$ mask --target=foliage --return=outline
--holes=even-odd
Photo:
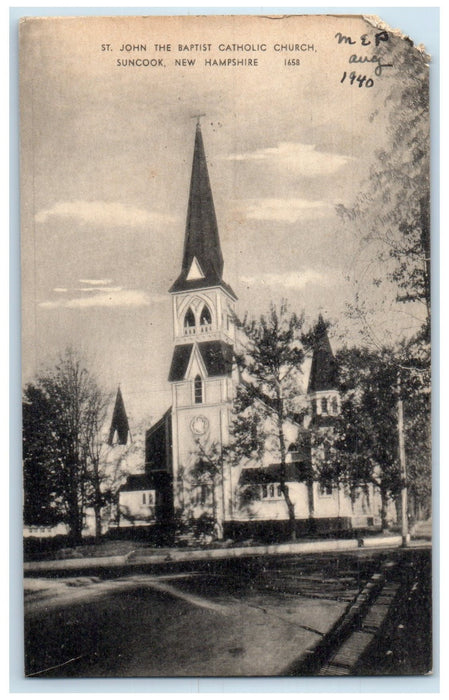
[[[57,471],[52,469],[48,469],[48,465],[58,460],[58,451],[57,446],[52,438],[57,427],[57,422],[52,410],[49,398],[41,387],[30,383],[24,390],[22,413],[23,431],[23,467],[24,489],[24,523],[47,526],[59,524],[61,517],[61,506],[57,497],[58,484]]]
[[[241,464],[247,461],[260,461],[267,451],[280,462],[279,483],[288,510],[291,538],[295,538],[295,512],[286,481],[286,457],[287,451],[285,430],[287,422],[301,420],[304,410],[299,391],[304,352],[301,341],[303,319],[289,312],[287,305],[284,301],[278,309],[272,304],[268,313],[255,320],[234,318],[234,322],[241,336],[242,349],[236,358],[241,377],[233,407],[233,422],[230,429],[231,439],[226,451],[226,458],[233,464]]]
[[[408,319],[406,334],[420,348],[421,354],[426,347],[427,364],[431,362],[428,346],[430,339],[430,198],[429,173],[430,138],[429,133],[429,83],[428,56],[410,42],[390,35],[390,43],[394,43],[395,67],[391,78],[392,88],[383,106],[384,111],[380,106],[372,116],[374,120],[383,118],[383,112],[387,109],[389,117],[388,144],[376,153],[367,183],[350,207],[339,205],[337,210],[346,224],[355,227],[360,243],[360,270],[364,265],[372,274],[371,289],[363,290],[360,278],[356,280],[357,290],[351,313],[363,323],[366,338],[375,342],[379,350],[385,339],[380,338],[375,325],[370,317],[374,310],[370,305],[370,300],[376,293],[375,288],[381,286],[386,296],[395,289],[395,300]],[[379,50],[380,60],[384,52],[391,52],[391,46],[384,44]]]
[[[182,467],[178,473],[178,486],[180,507],[175,515],[176,533],[178,538],[203,542],[222,537],[222,529],[219,516],[218,491],[222,481],[223,456],[220,444],[197,438],[195,442],[195,448],[192,453],[193,466],[189,469]]]
[[[386,498],[398,498],[402,485],[398,448],[398,374],[401,376],[400,396],[404,403],[406,451],[408,470],[408,485],[417,498],[427,497],[424,485],[430,483],[430,471],[429,416],[428,409],[429,395],[421,373],[406,372],[398,366],[396,356],[389,350],[375,351],[365,348],[342,349],[337,355],[340,374],[341,412],[336,420],[332,434],[322,435],[321,456],[318,467],[320,481],[345,484],[351,493],[364,484],[372,484],[379,488],[383,504],[382,513],[385,522]]]
[[[63,522],[69,525],[71,536],[74,542],[80,541],[86,507],[93,506],[96,516],[97,533],[101,523],[100,516],[102,508],[114,498],[117,485],[115,470],[108,471],[103,439],[101,434],[110,397],[104,393],[81,359],[73,349],[67,349],[53,368],[41,373],[36,380],[25,387],[23,403],[24,516],[26,522],[37,524]]]

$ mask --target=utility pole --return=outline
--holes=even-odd
[[[399,456],[401,483],[401,524],[402,546],[407,546],[410,540],[410,536],[408,530],[408,511],[407,482],[407,472],[405,451],[404,434],[403,402],[401,392],[401,384],[400,371],[398,371],[397,380],[397,405]]]

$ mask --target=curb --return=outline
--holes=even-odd
[[[240,547],[228,549],[192,550],[191,551],[173,550],[167,554],[144,555],[139,556],[136,550],[125,555],[105,557],[99,557],[29,562],[24,562],[24,573],[51,571],[69,571],[102,568],[130,568],[145,565],[159,565],[197,561],[218,560],[257,556],[292,554],[307,554],[343,551],[352,551],[360,548],[379,547],[395,547],[401,545],[402,539],[399,535],[389,537],[379,537],[356,539],[325,540],[313,542],[293,543],[269,545]]]
[[[363,651],[363,647],[371,643],[374,637],[374,631],[363,631],[362,637],[357,629],[361,622],[374,607],[386,584],[388,571],[391,567],[387,564],[382,566],[379,572],[374,573],[343,614],[336,622],[329,632],[312,647],[305,650],[297,660],[286,670],[285,675],[294,676],[347,675]]]

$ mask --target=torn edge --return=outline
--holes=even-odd
[[[426,63],[428,67],[431,60],[431,55],[426,49],[425,45],[421,43],[416,45],[411,37],[406,34],[400,29],[396,28],[394,29],[378,16],[376,15],[360,15],[358,16],[375,29],[379,29],[383,31],[388,31],[389,34],[410,44],[410,47],[415,49],[419,52]]]

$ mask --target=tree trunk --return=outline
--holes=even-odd
[[[306,485],[307,487],[308,509],[308,514],[309,524],[308,528],[310,534],[314,534],[316,525],[314,517],[314,504],[313,485],[314,481],[313,480],[313,475],[307,479]]]
[[[380,489],[381,503],[381,524],[382,530],[386,530],[388,526],[387,517],[387,494],[386,490],[381,487]]]
[[[77,502],[76,504],[71,504],[69,512],[69,538],[72,545],[74,546],[78,545],[82,543],[82,519],[79,510]]]
[[[289,496],[289,490],[283,478],[280,483],[281,490],[282,492],[287,506],[289,518],[289,536],[291,541],[296,541],[296,525],[295,512],[294,505]]]
[[[296,541],[296,527],[295,510],[294,505],[289,496],[289,490],[286,481],[286,454],[285,441],[283,429],[283,418],[282,407],[278,415],[278,433],[281,459],[280,480],[280,486],[287,506],[289,518],[289,536],[291,541]],[[279,399],[281,401],[280,396]]]
[[[95,538],[97,541],[101,539],[102,531],[102,523],[101,510],[101,506],[97,504],[96,503],[94,507],[95,523]]]
[[[68,514],[69,538],[72,545],[79,545],[82,541],[82,528],[83,512],[79,500],[79,489],[78,480],[79,476],[75,467],[72,463],[69,467],[70,482],[69,485]]]
[[[96,455],[92,455],[91,460],[93,473],[92,474],[92,483],[94,492],[93,497],[93,503],[95,526],[95,540],[98,541],[101,539],[102,531],[102,503],[101,482],[99,464],[99,457]]]

